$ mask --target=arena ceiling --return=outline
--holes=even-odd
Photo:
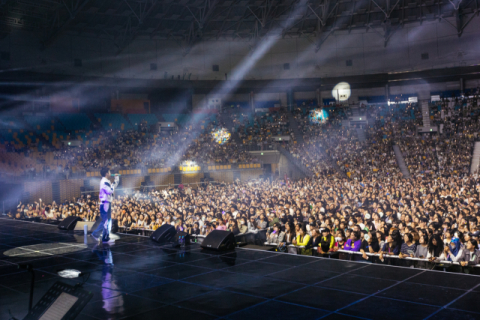
[[[113,38],[119,53],[138,37],[148,37],[152,39],[173,39],[187,42],[192,45],[200,40],[236,39],[241,40],[258,40],[265,36],[294,37],[311,37],[316,43],[317,50],[331,33],[340,30],[347,32],[354,30],[364,30],[378,33],[385,41],[385,47],[392,35],[398,29],[409,23],[421,24],[427,21],[437,20],[450,25],[461,36],[464,29],[474,17],[479,15],[480,0],[282,0],[0,0],[0,36],[6,36],[15,28],[23,29],[41,33],[39,44],[46,47],[52,44],[64,32],[79,35]]]

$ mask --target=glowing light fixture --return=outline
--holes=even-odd
[[[212,137],[216,143],[217,143],[221,145],[226,143],[230,140],[231,136],[230,132],[225,128],[219,128],[221,129],[216,129],[212,131]]]
[[[201,167],[197,165],[197,163],[193,161],[184,161],[180,167],[179,168],[181,171],[186,172],[197,172],[201,170]]]
[[[351,91],[350,86],[347,82],[340,82],[333,88],[332,92],[332,96],[338,101],[347,101],[351,95]]]
[[[326,110],[322,109],[313,109],[315,110],[311,110],[310,113],[309,118],[312,123],[321,124],[325,124],[328,119],[328,114]]]

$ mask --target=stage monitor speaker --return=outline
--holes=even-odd
[[[164,243],[172,241],[173,237],[175,236],[176,232],[175,228],[171,225],[169,224],[165,224],[160,227],[156,230],[154,231],[150,237],[153,240],[160,243]]]
[[[58,226],[59,229],[64,230],[73,230],[75,227],[77,222],[83,220],[79,217],[74,216],[70,216],[61,221],[60,224]]]
[[[79,231],[83,232],[84,230],[84,225],[87,225],[87,231],[89,232],[93,232],[98,226],[101,222],[101,220],[97,220],[99,221],[90,222],[82,221],[78,221],[75,226],[74,231]],[[112,228],[113,230],[113,225]]]
[[[234,249],[236,244],[234,234],[229,231],[215,230],[208,234],[201,245],[202,248],[207,249],[215,250],[219,251],[230,250]]]

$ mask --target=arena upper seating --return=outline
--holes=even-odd
[[[129,121],[120,114],[116,114],[108,113],[110,114],[102,113],[95,113],[95,117],[105,129],[128,130],[130,130],[134,128],[129,122]]]
[[[130,114],[129,113],[128,118],[135,129],[137,129],[141,122],[146,121],[149,126],[155,124],[159,122],[158,118],[153,114]]]
[[[29,115],[25,115],[27,116],[24,116],[25,121],[31,126],[33,130],[37,130],[41,132],[43,132],[49,130],[55,131],[56,130],[65,130],[65,127],[57,120],[51,117],[47,116]]]
[[[274,101],[255,101],[255,108],[272,108],[279,107],[281,106],[281,102],[277,100],[272,100]]]
[[[9,129],[16,130],[25,129],[25,125],[20,121],[20,119],[15,116],[10,116],[6,115],[1,117],[0,122],[0,129]]]
[[[422,117],[418,104],[376,104],[366,106],[361,110],[368,115],[369,124],[365,129],[365,137],[358,141],[357,130],[342,126],[342,121],[351,113],[351,109],[328,106],[324,108],[329,117],[327,125],[314,124],[309,116],[312,107],[302,105],[293,111],[299,131],[295,134],[290,125],[289,112],[285,110],[253,113],[248,109],[238,112],[239,108],[226,108],[224,114],[192,113],[167,113],[156,116],[152,114],[131,114],[127,115],[99,113],[93,114],[103,126],[98,130],[90,130],[91,122],[86,114],[58,114],[54,117],[42,116],[24,116],[24,120],[33,130],[0,129],[0,141],[4,146],[8,143],[16,150],[49,153],[63,150],[60,142],[78,140],[87,148],[92,148],[93,153],[77,154],[68,153],[56,158],[64,168],[67,164],[73,168],[87,170],[96,156],[96,150],[101,150],[111,143],[127,146],[134,145],[139,158],[129,160],[127,165],[164,165],[172,153],[164,152],[162,148],[176,149],[186,142],[196,142],[183,151],[185,159],[195,160],[199,163],[232,163],[249,159],[238,153],[236,143],[249,148],[270,148],[272,144],[271,136],[290,136],[292,141],[285,146],[303,166],[308,167],[316,173],[331,172],[333,163],[350,177],[399,175],[392,147],[393,143],[398,144],[404,153],[407,166],[415,172],[438,171],[452,159],[462,165],[455,171],[467,173],[471,156],[474,127],[468,130],[468,135],[456,137],[468,146],[454,157],[450,140],[456,129],[451,123],[472,124],[463,120],[462,115],[468,114],[473,117],[478,117],[480,109],[471,107],[466,103],[432,103],[430,107],[432,119],[436,125],[442,124],[447,135],[440,136],[441,140],[425,148],[426,143],[409,138],[416,126],[421,125]],[[206,144],[212,132],[223,127],[234,128],[232,142],[223,147],[222,152],[216,152],[212,147],[203,147],[199,140]],[[157,123],[159,118],[179,124],[178,132],[170,136],[149,132],[138,133],[139,123],[144,121],[149,125]],[[421,146],[417,143],[422,143],[425,152],[434,152],[422,155],[425,163],[419,162],[414,149]],[[158,155],[158,161],[140,158],[142,153]],[[452,114],[448,121],[439,117],[442,108]],[[48,157],[37,157],[41,163],[52,164]],[[9,122],[22,124],[21,118],[9,117]],[[295,145],[299,138],[307,144],[303,147]],[[365,162],[367,155],[372,155],[375,161]],[[148,141],[154,141],[154,151]],[[123,168],[126,164],[123,159],[120,164]],[[435,161],[429,162],[429,156]]]
[[[33,143],[37,142],[37,138],[34,132],[22,129],[18,130],[6,129],[8,130],[0,130],[0,142],[5,143],[10,143],[20,148],[30,145]]]
[[[162,114],[162,116],[166,122],[174,122],[181,126],[188,122],[188,120],[190,116],[187,114],[175,114],[169,113],[167,114]]]
[[[55,114],[55,116],[59,119],[65,130],[73,131],[82,130],[90,130],[92,123],[87,115],[83,113],[76,113],[74,114]]]

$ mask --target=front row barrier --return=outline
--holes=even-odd
[[[383,260],[380,260],[380,255],[375,253],[366,253],[368,259],[364,259],[362,252],[355,252],[344,250],[338,250],[321,255],[317,252],[318,247],[312,247],[311,254],[308,250],[308,254],[315,256],[321,256],[330,258],[334,258],[342,260],[363,262],[367,263],[415,268],[422,269],[438,270],[448,272],[452,272],[474,274],[480,275],[480,264],[469,266],[461,266],[459,262],[445,261],[435,260],[434,262],[427,259],[407,257],[401,258],[395,255],[383,255]],[[288,253],[293,254],[300,254],[301,252],[305,252],[305,246],[288,245]],[[277,244],[265,242],[264,246],[277,246]]]
[[[380,255],[376,253],[366,253],[368,259],[364,259],[361,252],[357,252],[342,250],[337,250],[340,254],[340,259],[344,260],[357,261],[369,262],[373,263],[393,265],[411,267],[418,268],[422,268],[426,265],[428,269],[437,268],[442,268],[446,271],[447,268],[452,267],[462,267],[459,262],[445,261],[438,260],[432,261],[422,258],[417,258],[407,257],[401,258],[396,255],[391,255],[383,254],[383,260],[380,260]],[[462,268],[474,268],[480,270],[480,264],[475,265],[464,267]]]

